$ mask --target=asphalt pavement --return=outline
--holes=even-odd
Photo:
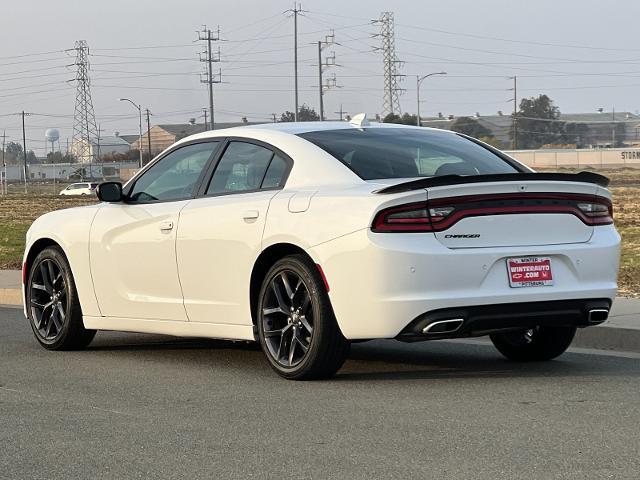
[[[88,350],[76,352],[48,352],[38,346],[20,310],[0,307],[0,479],[245,478],[422,479],[638,479],[640,467],[640,355],[575,349],[555,361],[539,364],[508,363],[490,346],[477,341],[434,342],[414,344],[378,341],[354,345],[350,358],[334,380],[294,383],[275,376],[255,346],[242,343],[183,340],[169,337],[100,332]]]

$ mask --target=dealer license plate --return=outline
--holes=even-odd
[[[525,287],[529,287],[548,286],[553,285],[553,278],[551,264],[551,259],[548,257],[523,257],[519,258],[512,258],[506,259],[510,286],[514,288]]]

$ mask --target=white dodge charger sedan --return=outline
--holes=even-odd
[[[327,377],[338,371],[348,354],[350,342],[381,338],[414,341],[489,335],[497,349],[510,360],[550,360],[567,350],[577,329],[605,322],[616,291],[620,238],[615,228],[607,178],[588,172],[575,174],[537,173],[484,143],[453,132],[388,124],[370,124],[362,114],[350,122],[290,123],[235,128],[203,133],[184,139],[158,156],[124,186],[111,181],[98,186],[100,204],[48,213],[36,220],[28,231],[23,270],[25,312],[37,340],[47,349],[60,350],[86,347],[99,329],[255,341],[259,341],[270,365],[283,377],[294,379]]]

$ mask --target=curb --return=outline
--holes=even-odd
[[[606,323],[601,326],[591,327],[578,329],[571,347],[624,352],[640,353],[640,329],[626,328],[610,326]],[[18,289],[0,289],[0,305],[13,306],[22,306],[22,292]]]
[[[606,325],[579,329],[572,343],[572,347],[606,350],[625,352],[640,353],[640,329],[634,329],[609,326]]]
[[[22,294],[21,290],[17,289],[0,289],[0,305],[7,305],[22,306]]]

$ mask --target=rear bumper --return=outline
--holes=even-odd
[[[431,234],[376,234],[368,230],[362,230],[316,246],[309,250],[314,260],[322,266],[331,289],[329,294],[338,323],[346,339],[396,338],[412,322],[425,313],[456,308],[514,304],[528,305],[538,302],[603,299],[611,302],[616,295],[620,244],[620,237],[612,225],[594,227],[594,232],[589,242],[543,246],[467,248],[451,249],[444,246]],[[554,286],[518,288],[509,287],[506,258],[521,256],[538,256],[551,258],[554,280]]]
[[[489,305],[481,305],[443,309],[426,313],[419,316],[407,325],[396,338],[403,341],[420,341],[438,339],[480,336],[500,331],[532,328],[536,326],[563,326],[584,327],[596,325],[605,322],[611,307],[611,299],[567,300]]]

